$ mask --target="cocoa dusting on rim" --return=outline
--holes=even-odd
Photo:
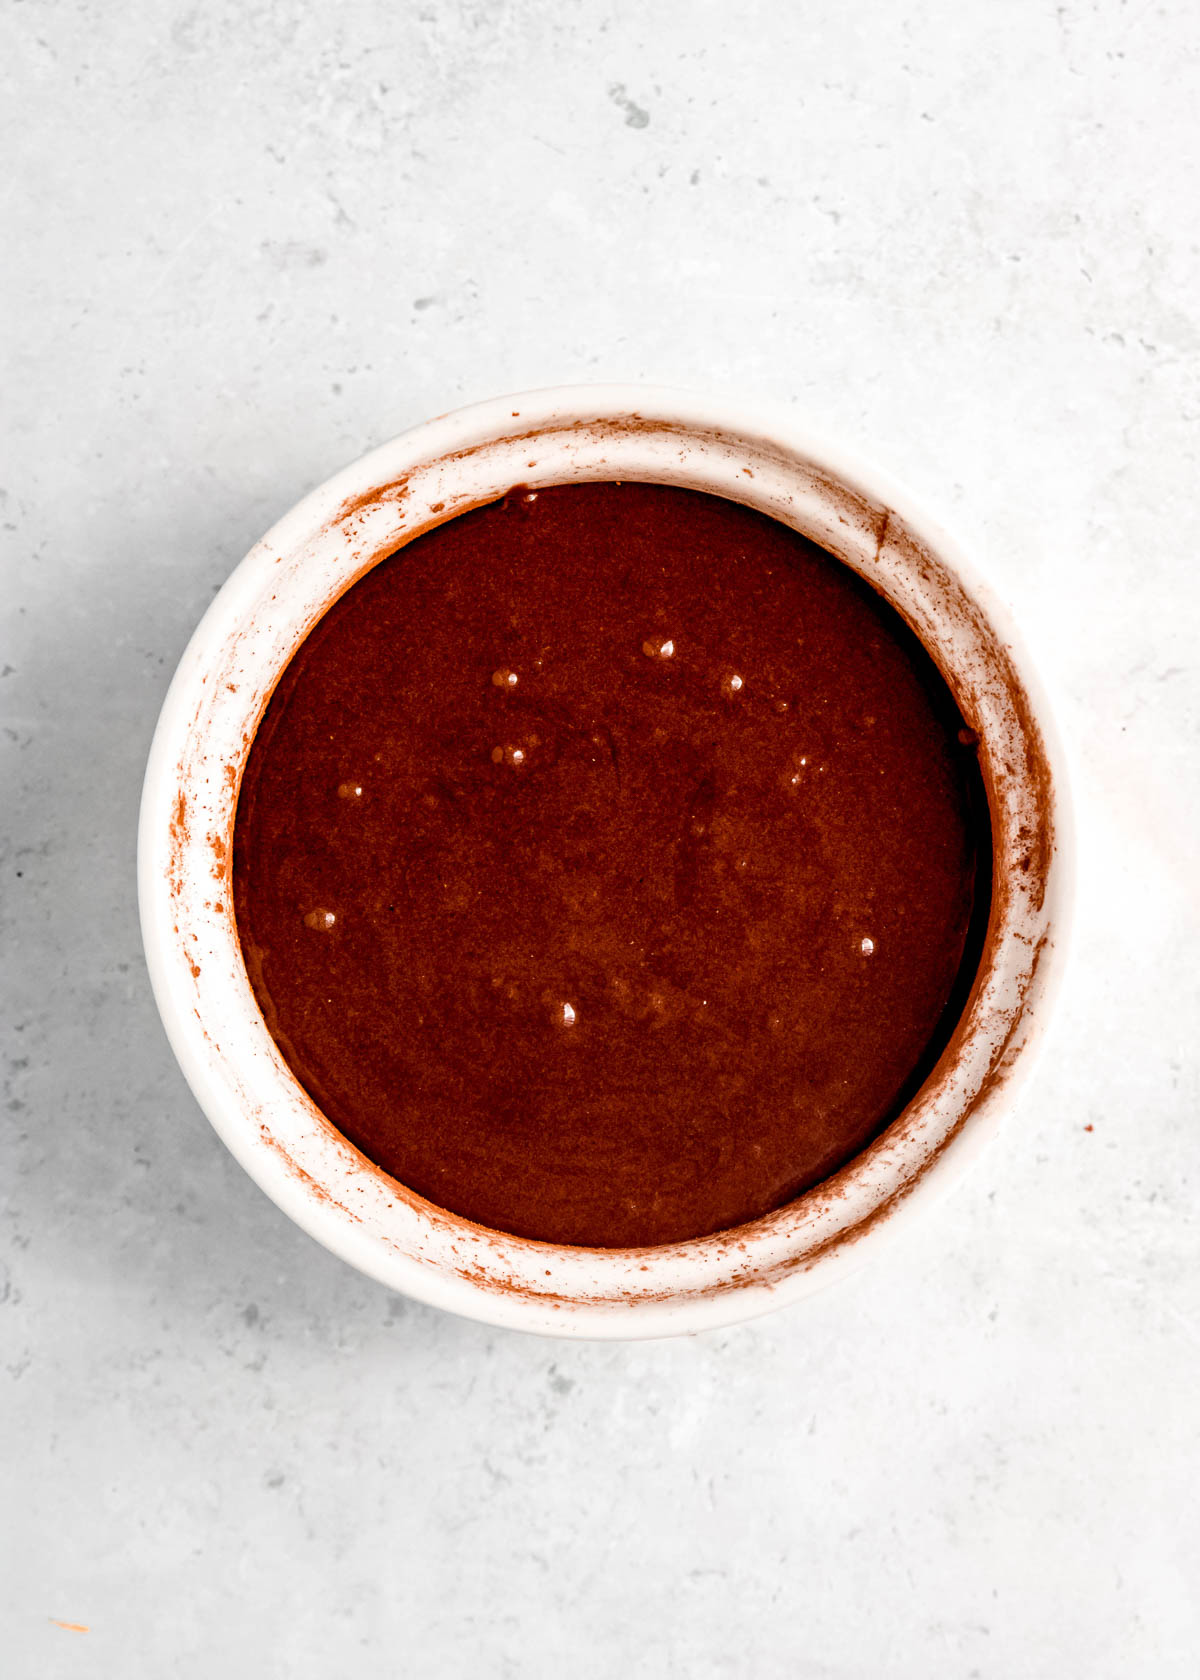
[[[1001,692],[1012,722],[1003,739],[980,730],[980,759],[991,809],[995,865],[990,922],[975,981],[951,1039],[921,1092],[888,1129],[833,1177],[766,1218],[690,1242],[640,1250],[568,1250],[495,1232],[454,1217],[390,1178],[347,1143],[306,1097],[305,1102],[350,1169],[366,1174],[444,1234],[490,1245],[498,1258],[513,1247],[526,1255],[592,1254],[641,1266],[630,1285],[647,1269],[683,1255],[719,1266],[741,1255],[736,1272],[692,1288],[564,1294],[489,1268],[481,1257],[434,1266],[478,1288],[554,1307],[638,1305],[712,1297],[759,1286],[767,1288],[862,1240],[913,1193],[969,1122],[991,1102],[1014,1066],[1045,954],[1055,943],[1044,921],[1046,893],[1057,859],[1054,816],[1057,792],[1042,736],[1014,663],[991,629],[987,615],[934,553],[922,549],[898,516],[805,462],[803,469],[841,525],[869,533],[874,556],[854,565],[865,577],[899,539],[945,611],[965,621],[983,655],[972,688]],[[917,1162],[902,1184],[848,1228],[764,1268],[751,1251],[764,1236],[781,1242],[804,1213],[844,1201],[873,1160],[900,1141],[914,1111],[927,1109],[951,1081],[965,1046],[984,1028],[977,1016],[983,991],[995,970],[999,944],[1027,938],[1015,924],[1023,917],[1038,933],[1013,996],[1002,1010],[993,1006],[986,1030],[992,1045],[986,1068],[951,1125]],[[583,420],[537,427],[520,434],[519,442],[574,431],[595,439],[627,437],[632,430],[682,438],[684,457],[697,442],[728,446],[734,434],[633,417],[625,421]],[[356,551],[357,533],[344,532],[356,564],[292,642],[293,650],[331,605],[380,560],[428,529],[494,497],[432,504],[433,517],[412,530]],[[218,879],[229,877],[229,846],[242,767],[271,693],[258,694],[253,722],[243,730],[239,758],[220,765],[226,833],[206,836]],[[167,876],[173,900],[182,898],[192,844],[186,784],[200,766],[190,755],[179,765],[179,790],[170,816]],[[299,1164],[262,1116],[256,1135],[314,1199],[361,1223],[362,1215]],[[406,499],[410,476],[347,500],[325,527],[326,538],[368,507]],[[515,440],[493,439],[439,460],[443,467]],[[969,695],[953,683],[969,725],[978,726]],[[231,899],[217,910],[236,941]],[[188,744],[194,753],[205,705],[200,703]],[[795,457],[779,447],[778,463],[795,468]],[[231,674],[242,632],[226,652]],[[769,456],[773,451],[756,439],[756,451]],[[411,1257],[412,1246],[388,1243]],[[1007,790],[1002,811],[997,784]]]
[[[169,825],[170,857],[168,877],[173,897],[177,898],[182,893],[186,853],[190,838],[187,820],[187,796],[181,789],[177,795]]]

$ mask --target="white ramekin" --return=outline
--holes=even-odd
[[[1070,853],[1064,781],[1044,702],[1009,622],[947,537],[888,479],[775,411],[668,390],[586,385],[487,401],[420,426],[347,468],[289,511],[234,571],[197,628],[165,700],[147,768],[139,835],[139,900],[150,977],[168,1036],[194,1094],[227,1146],[277,1205],[321,1243],[369,1275],[417,1299],[497,1325],[588,1338],[653,1337],[731,1323],[799,1298],[851,1268],[964,1171],[993,1132],[1043,1025],[1061,963],[1069,896]],[[987,946],[968,1004],[947,1049],[921,1090],[883,1135],[831,1179],[765,1219],[709,1238],[659,1248],[614,1251],[559,1248],[483,1229],[434,1207],[381,1172],[334,1130],[295,1080],[266,1029],[246,976],[232,910],[229,860],[240,775],[254,732],[278,677],[313,624],[372,565],[418,534],[521,483],[540,486],[586,479],[646,480],[696,488],[740,501],[791,525],[851,566],[895,605],[933,654],[978,735],[993,824],[994,890]]]

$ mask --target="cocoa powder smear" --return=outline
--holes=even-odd
[[[730,501],[658,485],[601,483],[522,490],[425,534],[370,571],[319,622],[281,678],[248,756],[234,829],[234,904],[248,972],[266,1022],[294,1073],[332,1123],[368,1157],[419,1195],[487,1227],[558,1243],[603,1247],[651,1245],[704,1235],[757,1218],[828,1176],[874,1138],[916,1090],[947,1040],[975,972],[989,902],[990,848],[986,801],[970,733],[931,661],[894,612],[846,568],[785,526]]]

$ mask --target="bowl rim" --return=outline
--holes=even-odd
[[[562,386],[490,399],[422,423],[344,468],[289,509],[235,569],[197,626],[166,695],[148,760],[138,827],[139,902],[150,983],[172,1047],[199,1105],[237,1159],[278,1206],[319,1242],[370,1276],[419,1300],[498,1326],[595,1339],[630,1339],[688,1332],[754,1318],[852,1271],[962,1176],[996,1132],[1019,1081],[1028,1074],[1062,975],[1073,882],[1073,832],[1062,752],[1041,684],[1008,614],[953,540],[892,478],[777,405],[632,384]],[[1038,913],[1026,912],[1011,949],[1014,966],[1029,943],[1027,973],[1002,973],[989,1036],[963,1030],[987,1002],[994,974],[978,981],[944,1057],[896,1122],[830,1180],[754,1225],[658,1250],[570,1250],[483,1230],[416,1197],[358,1154],[322,1117],[284,1064],[253,1001],[233,926],[228,849],[240,770],[271,688],[316,619],[374,563],[420,533],[495,495],[497,482],[559,483],[564,461],[576,477],[602,477],[617,458],[624,476],[689,484],[736,497],[797,525],[867,577],[912,623],[962,698],[963,671],[946,668],[953,636],[982,636],[1009,670],[1026,753],[1040,752],[1042,812],[1048,836]],[[933,566],[939,588],[957,588],[961,619],[941,647],[919,615]],[[1016,771],[1003,763],[997,728],[980,730],[990,799],[1001,800]],[[908,1124],[934,1092],[937,1127]],[[525,476],[510,473],[536,441],[537,455]],[[974,1074],[956,1090],[953,1075],[974,1056]]]

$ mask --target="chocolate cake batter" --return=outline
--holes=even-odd
[[[929,658],[895,613],[843,566],[784,526],[732,502],[659,485],[600,483],[512,493],[419,538],[367,574],[320,621],[282,677],[249,754],[236,820],[235,907],[249,974],[267,1024],[296,1075],[330,1120],[365,1154],[417,1193],[484,1226],[560,1243],[616,1248],[688,1239],[757,1218],[832,1173],[876,1135],[915,1090],[946,1041],[973,974],[988,904],[990,849],[985,798],[970,734]]]

